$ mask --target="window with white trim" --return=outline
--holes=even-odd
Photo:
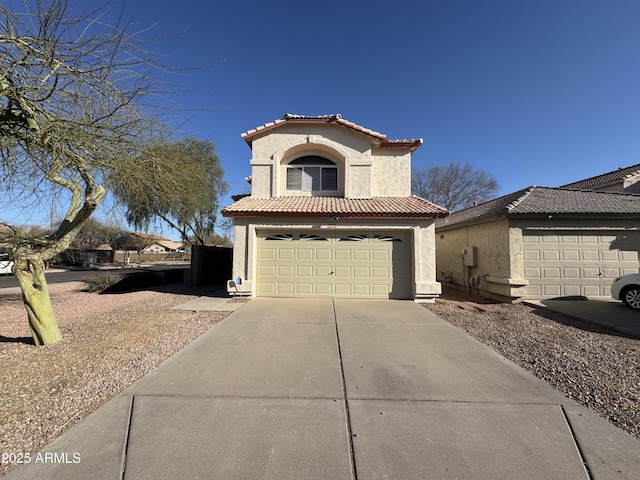
[[[317,156],[304,156],[290,162],[287,167],[286,188],[288,191],[327,192],[334,192],[338,190],[338,169],[335,163],[323,157]]]

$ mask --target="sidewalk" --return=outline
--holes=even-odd
[[[256,299],[251,301],[50,444],[30,464],[11,470],[6,479],[243,479],[455,479],[635,479],[640,468],[640,442],[565,397],[546,384],[413,302],[316,299]]]

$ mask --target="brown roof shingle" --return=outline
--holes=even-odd
[[[246,197],[223,209],[222,214],[227,217],[255,217],[259,216],[292,217],[331,217],[335,215],[343,217],[365,217],[374,218],[378,217],[431,218],[443,217],[449,214],[447,210],[417,196],[405,197],[377,197],[366,199],[350,199],[339,197],[311,196],[286,196],[273,198],[260,198]]]
[[[501,216],[537,215],[597,216],[605,215],[618,216],[640,216],[640,195],[603,191],[577,190],[533,186],[454,213],[445,219],[438,221],[437,226],[444,227]]]
[[[602,186],[622,180],[628,177],[634,176],[640,173],[640,164],[636,164],[628,167],[618,169],[614,171],[592,177],[561,186],[560,188],[579,189],[590,189],[594,187]]]

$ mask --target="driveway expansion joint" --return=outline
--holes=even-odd
[[[345,422],[350,465],[351,473],[351,480],[357,480],[357,470],[356,466],[353,442],[353,432],[352,428],[347,395],[345,374],[342,354],[339,333],[335,303],[335,299],[332,299],[332,308],[335,327],[338,357],[340,366],[341,384],[343,407],[345,414]]]
[[[594,480],[594,476],[593,476],[587,460],[577,438],[573,427],[563,405],[560,405],[560,409],[566,423],[568,429],[572,438],[578,455],[585,469],[585,472],[588,480]]]

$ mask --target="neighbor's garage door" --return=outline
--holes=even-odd
[[[369,298],[411,298],[411,255],[408,234],[400,232],[381,233],[365,232],[344,232],[323,230],[303,233],[283,232],[258,232],[256,292],[258,296],[319,296]]]
[[[524,274],[529,283],[527,287],[527,298],[547,298],[565,296],[610,297],[610,286],[614,278],[627,273],[638,272],[638,232],[620,232],[619,235],[594,231],[565,231],[543,232],[523,231],[523,248]]]

